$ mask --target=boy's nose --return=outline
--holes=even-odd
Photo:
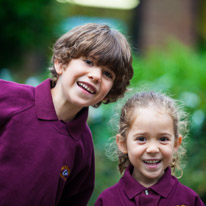
[[[148,152],[146,153],[152,153],[150,154],[154,153],[154,154],[159,152],[159,148],[157,143],[148,143],[148,146],[146,151]]]
[[[94,81],[95,82],[101,82],[102,72],[101,68],[97,67],[92,67],[89,73],[88,72],[88,77]]]

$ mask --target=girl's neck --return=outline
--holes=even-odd
[[[140,174],[139,176],[133,169],[132,175],[134,179],[135,177],[136,181],[137,181],[146,188],[148,188],[152,186],[158,182],[161,177],[158,179],[155,178],[155,179],[143,177],[142,175],[140,178]]]

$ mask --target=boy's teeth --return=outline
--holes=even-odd
[[[77,83],[80,84],[78,85],[82,87],[90,93],[93,94],[95,93],[92,89],[83,83],[79,82],[81,83]]]

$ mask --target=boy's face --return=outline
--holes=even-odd
[[[56,70],[59,75],[56,86],[59,90],[59,95],[61,95],[63,100],[64,101],[73,105],[81,108],[96,104],[104,100],[106,96],[112,87],[115,79],[115,74],[109,69],[105,67],[100,67],[95,64],[94,60],[87,58],[82,57],[80,58],[71,60],[67,66],[57,63],[56,61],[55,66]]]

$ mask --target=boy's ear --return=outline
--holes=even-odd
[[[119,134],[117,134],[116,137],[116,143],[119,149],[122,153],[127,154],[127,147],[125,138],[124,138]]]
[[[176,139],[175,143],[174,148],[175,146],[175,150],[179,150],[178,149],[182,142],[182,136],[181,135]]]
[[[57,73],[57,74],[61,75],[63,72],[64,68],[62,64],[60,63],[59,62],[56,58],[54,62],[55,69]]]

